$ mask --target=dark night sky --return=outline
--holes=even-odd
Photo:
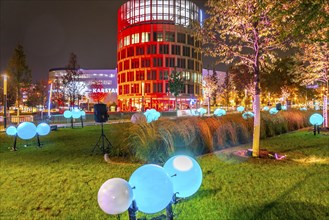
[[[78,57],[78,62],[82,68],[91,69],[100,69],[105,68],[112,69],[116,67],[116,56],[117,14],[119,7],[128,0],[0,0],[0,73],[3,74],[8,64],[9,59],[18,43],[23,45],[27,58],[27,62],[32,72],[33,81],[42,79],[47,81],[48,77],[48,70],[52,68],[67,66],[70,52],[74,52]],[[202,8],[206,0],[191,0]]]

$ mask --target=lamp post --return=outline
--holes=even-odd
[[[145,91],[144,86],[145,88],[145,84],[143,81],[141,85],[142,87],[142,104],[141,111],[144,112],[144,99]]]
[[[4,74],[3,76],[4,80],[4,92],[3,90],[4,94],[4,129],[6,129],[7,123],[7,75]]]

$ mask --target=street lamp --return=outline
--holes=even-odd
[[[3,90],[4,98],[4,129],[6,129],[7,123],[7,75],[5,74],[3,75],[4,83],[4,92]]]

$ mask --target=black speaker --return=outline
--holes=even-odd
[[[107,112],[107,109],[105,104],[95,104],[94,107],[94,119],[96,122],[100,122],[102,123],[107,121],[109,116]]]
[[[277,103],[276,105],[276,109],[279,111],[282,110],[281,103]]]

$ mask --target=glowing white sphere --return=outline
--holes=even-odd
[[[33,123],[29,122],[24,122],[20,124],[19,125],[17,128],[17,135],[22,139],[27,140],[33,138],[36,134],[36,127]]]
[[[301,109],[300,107],[300,111],[307,111],[307,108],[306,107],[302,107]]]
[[[64,111],[64,115],[63,113],[64,118],[68,118],[67,119],[72,117],[72,112],[69,110]]]
[[[158,118],[162,115],[154,109],[147,109],[145,113],[144,111],[144,114],[146,118],[147,123],[151,123],[150,122],[158,120]]]
[[[129,180],[129,183],[133,190],[134,199],[139,210],[145,213],[155,213],[160,211],[164,209],[170,202],[173,196],[173,184],[165,169],[157,165],[150,164],[139,167],[132,175]]]
[[[50,130],[50,126],[46,123],[41,123],[37,126],[36,130],[37,134],[41,136],[44,136],[49,134],[51,129]]]
[[[277,114],[278,112],[279,111],[275,108],[271,108],[269,111],[270,114]]]
[[[197,109],[197,110],[201,116],[207,113],[207,110],[204,108],[201,108]]]
[[[243,112],[245,108],[243,106],[239,106],[238,108],[237,106],[237,111],[239,112]]]
[[[321,125],[323,123],[324,119],[322,115],[317,113],[316,113],[312,115],[311,115],[309,119],[309,122],[313,125]]]
[[[266,105],[263,109],[264,111],[268,111],[269,109],[268,105],[267,107]]]
[[[219,116],[221,116],[226,115],[226,111],[223,109],[217,109],[214,111],[214,115]]]
[[[126,180],[119,178],[112,178],[103,183],[98,192],[98,203],[100,207],[104,212],[108,214],[115,215],[125,212],[128,209],[132,202],[133,198],[133,192],[130,185],[129,184]]]
[[[200,187],[202,183],[202,172],[201,168],[197,162],[192,158],[188,156],[182,155],[178,155],[173,157],[172,157],[164,164],[164,168],[171,177],[173,183],[174,189],[174,193],[177,193],[176,196],[182,198],[188,197],[196,193]]]
[[[242,116],[244,119],[253,118],[254,117],[254,113],[249,111],[248,111],[244,113],[243,112]]]
[[[281,105],[281,110],[287,110],[287,106],[283,105],[282,107]]]
[[[76,119],[81,117],[81,111],[79,109],[75,108],[72,110],[72,116],[75,120]]]
[[[6,134],[10,136],[15,136],[17,134],[17,130],[15,126],[9,126],[6,130]]]
[[[85,115],[86,117],[86,112],[83,110],[79,112],[82,114],[80,115],[84,117]]]

